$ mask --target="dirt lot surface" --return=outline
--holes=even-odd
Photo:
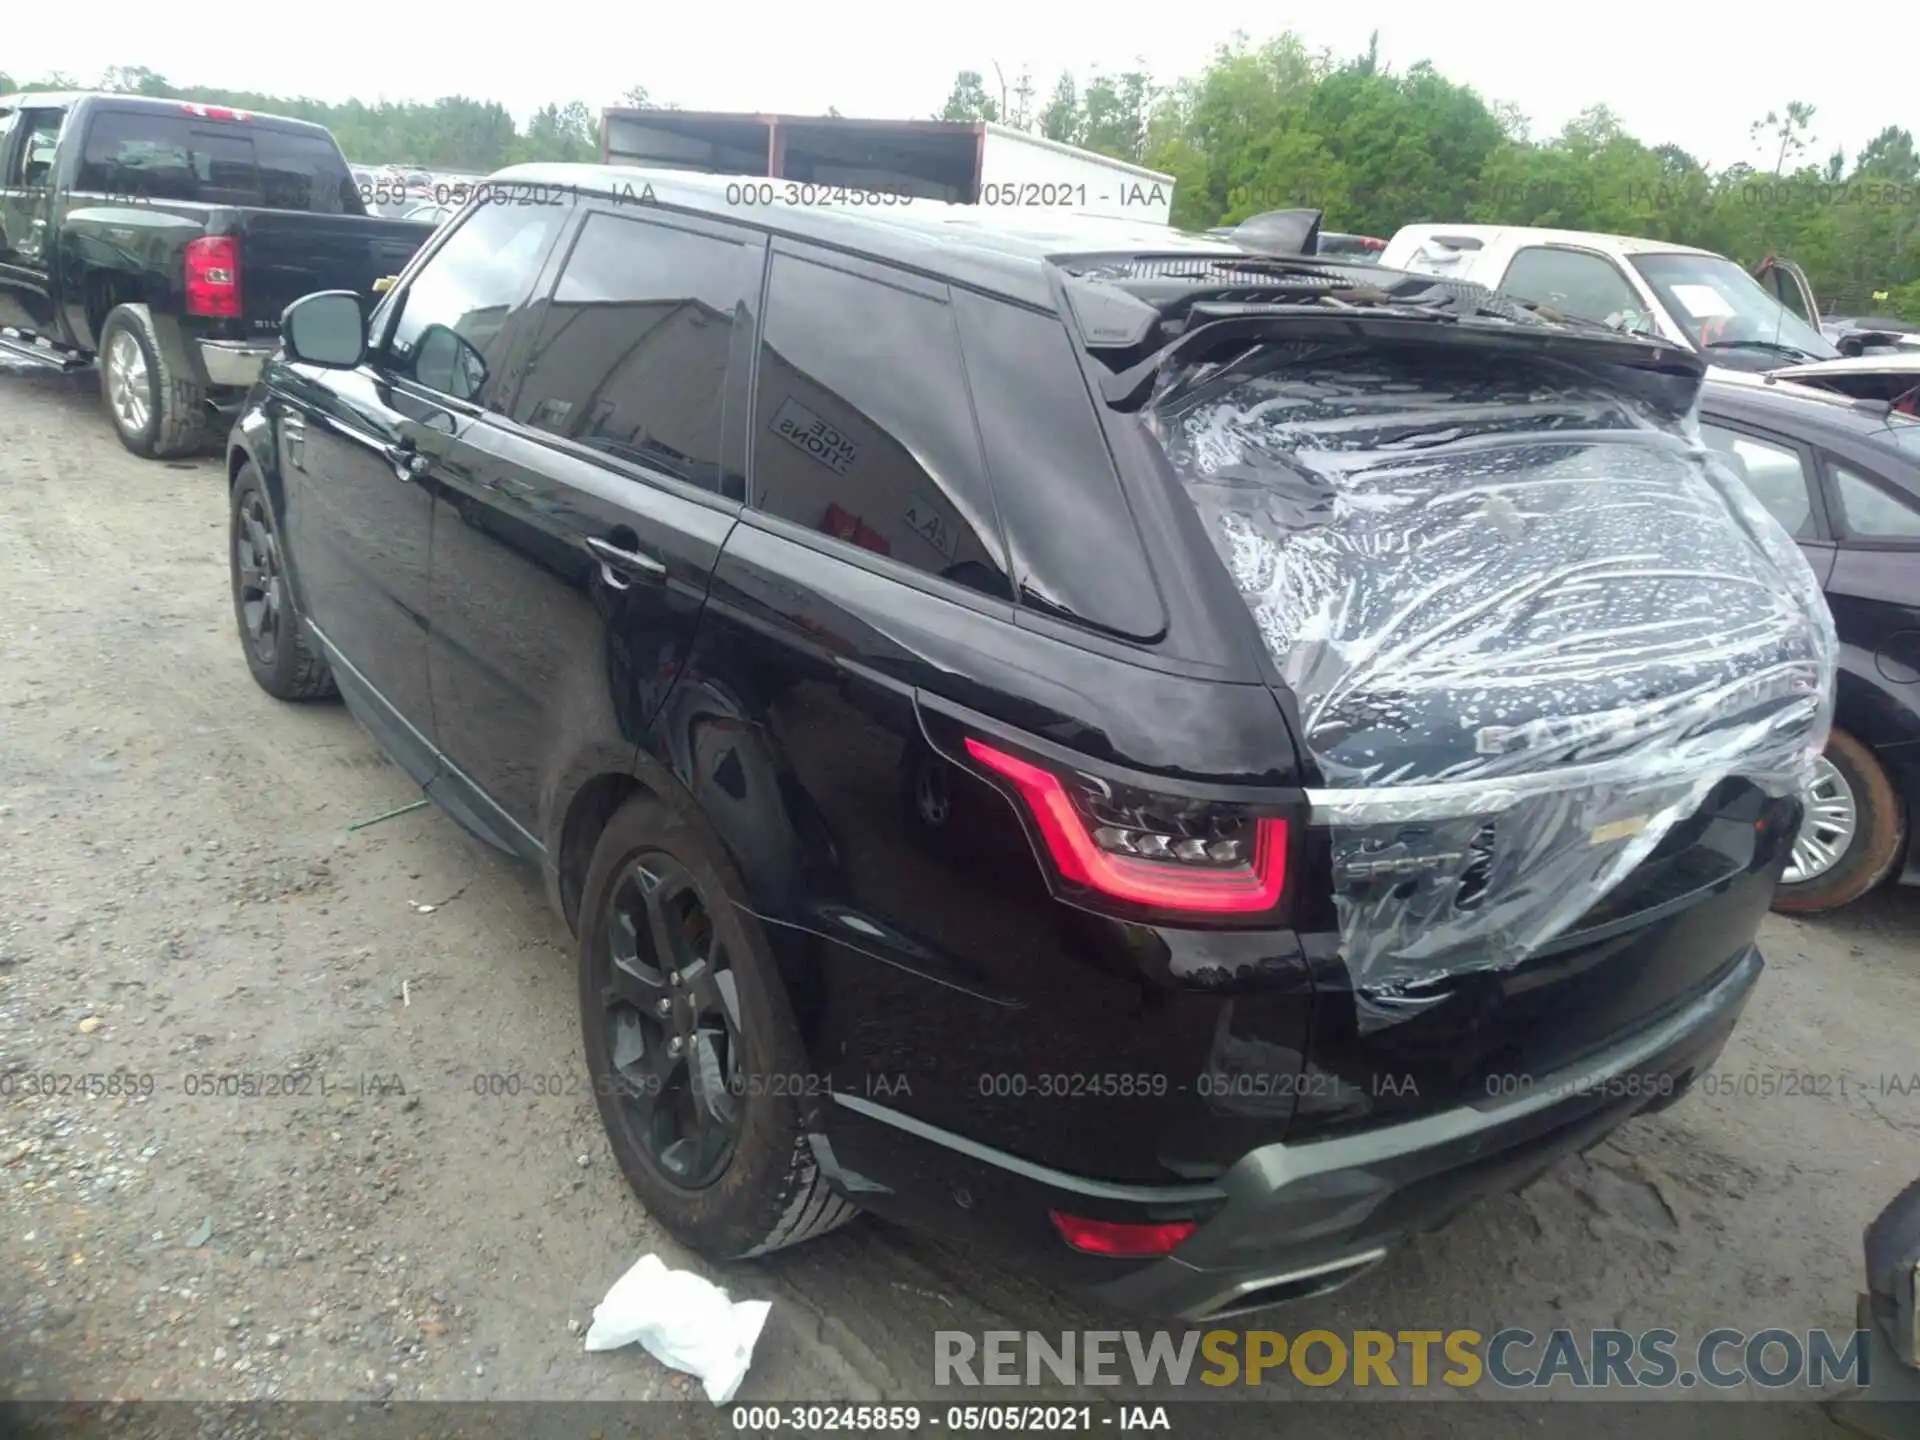
[[[531,1077],[581,1075],[571,945],[533,877],[426,809],[353,833],[346,827],[419,798],[339,706],[282,706],[256,690],[241,660],[228,595],[224,488],[218,461],[140,462],[112,438],[91,377],[0,372],[0,1076],[0,1389],[21,1397],[643,1399],[692,1395],[690,1385],[637,1350],[585,1355],[579,1336],[606,1287],[643,1251],[696,1264],[655,1229],[614,1170],[589,1095],[534,1096]],[[1518,1195],[1482,1205],[1345,1291],[1257,1322],[1280,1329],[1553,1326],[1852,1328],[1862,1225],[1920,1169],[1920,1043],[1920,892],[1881,892],[1839,919],[1766,924],[1767,975],[1721,1065],[1720,1076],[1805,1075],[1800,1094],[1697,1093]],[[714,1277],[773,1306],[742,1399],[932,1398],[932,1331],[1125,1325],[934,1240],[864,1222],[817,1244]],[[1737,1434],[1822,1434],[1816,1412],[1775,1403],[1745,1409]],[[195,1076],[324,1076],[295,1094],[204,1095]],[[150,1095],[89,1094],[87,1076],[151,1076]],[[1378,1404],[1338,1433],[1403,1433]],[[477,1095],[489,1074],[523,1076],[521,1095]],[[46,1096],[34,1075],[72,1087]],[[1276,1380],[1273,1399],[1306,1393]]]

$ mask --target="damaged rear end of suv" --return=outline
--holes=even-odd
[[[1633,1116],[1675,1103],[1718,1054],[1763,970],[1755,939],[1801,819],[1798,798],[1830,726],[1835,637],[1813,578],[1792,542],[1697,436],[1700,360],[1681,349],[1545,316],[1472,286],[1308,260],[1195,251],[1050,254],[1043,269],[1079,373],[1038,382],[1035,349],[992,351],[985,328],[958,326],[986,448],[1010,537],[1015,607],[1001,641],[922,642],[906,791],[917,850],[945,867],[897,964],[918,977],[844,991],[826,1006],[814,1049],[908,1075],[912,1094],[840,1093],[817,1151],[831,1174],[869,1208],[975,1233],[1122,1307],[1199,1321],[1333,1289],[1486,1194],[1515,1189]],[[1084,388],[1116,486],[1105,509],[1058,516],[1059,534],[1029,529],[1065,453],[1026,394],[1077,399]]]

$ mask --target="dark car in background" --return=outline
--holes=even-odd
[[[77,366],[98,358],[103,396],[118,438],[136,455],[160,457],[190,453],[225,429],[278,338],[278,317],[290,302],[315,289],[347,289],[369,295],[378,279],[398,273],[432,229],[370,216],[332,134],[317,124],[211,105],[118,94],[25,93],[0,96],[0,326],[27,355]]]
[[[1889,400],[1862,399],[1789,382],[1712,380],[1703,388],[1701,422],[1705,440],[1732,458],[1762,502],[1800,544],[1825,591],[1840,643],[1834,731],[1775,904],[1786,913],[1820,913],[1849,903],[1895,874],[1905,883],[1920,883],[1920,848],[1912,821],[1920,809],[1920,421],[1892,410]],[[1911,390],[1920,378],[1910,375],[1890,387]],[[1844,379],[1852,373],[1841,363],[1833,367]]]
[[[244,659],[261,687],[287,700],[339,695],[428,795],[485,842],[535,863],[576,942],[584,1057],[615,1156],[654,1218],[709,1257],[756,1256],[833,1228],[862,1208],[974,1239],[1032,1272],[1150,1312],[1207,1318],[1330,1289],[1483,1194],[1519,1185],[1638,1113],[1672,1103],[1714,1062],[1763,968],[1754,940],[1799,820],[1798,776],[1766,785],[1762,757],[1715,747],[1823,724],[1832,631],[1797,554],[1686,438],[1703,367],[1692,352],[1536,316],[1477,288],[1309,257],[1286,259],[1130,223],[983,210],[729,206],[724,176],[536,165],[494,176],[491,191],[569,197],[567,205],[468,203],[367,315],[353,295],[306,296],[230,441],[232,597]],[[1338,502],[1338,477],[1364,444],[1401,492],[1435,484],[1433,508]],[[1619,575],[1594,514],[1673,573],[1658,585]],[[1490,456],[1533,492],[1525,518],[1479,482]],[[1701,712],[1691,688],[1708,673],[1739,691],[1740,715]],[[1596,602],[1660,647],[1594,635]],[[1679,753],[1707,757],[1671,789],[1646,777]],[[1326,576],[1317,607],[1262,587]],[[1434,639],[1369,643],[1410,614]],[[1684,717],[1652,750],[1635,726]],[[1301,564],[1271,565],[1272,543],[1302,545]]]

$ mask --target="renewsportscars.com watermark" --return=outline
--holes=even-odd
[[[937,1386],[1104,1385],[1224,1387],[1290,1383],[1311,1387],[1422,1387],[1436,1383],[1465,1390],[1488,1382],[1498,1389],[1729,1389],[1749,1384],[1768,1389],[1870,1383],[1866,1331],[1713,1329],[1686,1343],[1673,1329],[1555,1329],[1543,1334],[1511,1326],[1488,1334],[1473,1330],[1308,1330],[1293,1334],[1270,1330],[1149,1331],[935,1331],[933,1379]]]

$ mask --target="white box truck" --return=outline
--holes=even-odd
[[[825,189],[868,189],[950,202],[1106,216],[1162,225],[1169,223],[1174,185],[1173,177],[991,122],[910,121],[648,109],[610,108],[602,116],[602,160],[607,163],[770,178]]]

